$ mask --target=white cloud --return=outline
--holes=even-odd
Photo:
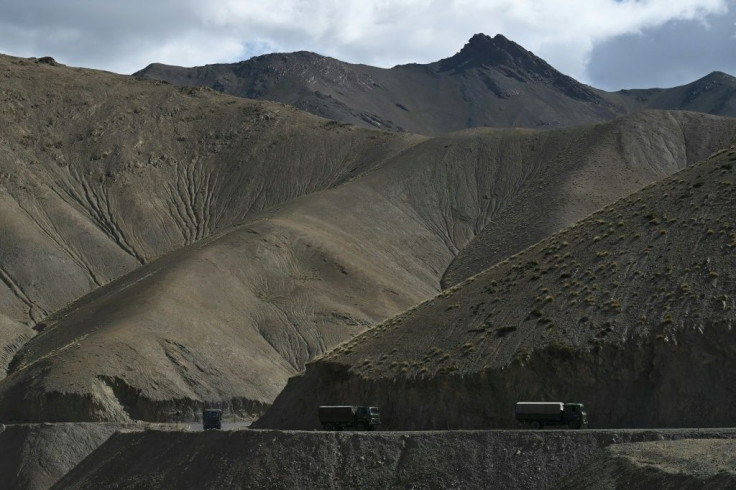
[[[587,59],[596,45],[615,37],[658,27],[672,20],[698,20],[706,23],[708,17],[726,13],[730,0],[500,0],[492,1],[470,0],[236,0],[131,0],[124,2],[92,0],[30,0],[11,2],[0,3],[0,51],[21,56],[54,56],[64,63],[129,73],[154,62],[191,66],[209,63],[236,61],[262,52],[308,50],[347,61],[388,67],[400,63],[433,61],[452,55],[475,33],[502,34],[534,52],[562,71],[585,81]]]

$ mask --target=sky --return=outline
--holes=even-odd
[[[601,89],[668,87],[689,83],[716,70],[736,75],[736,0],[267,0],[0,0],[0,53],[24,57],[51,56],[63,64],[130,74],[154,62],[188,66],[241,61],[260,54],[306,50],[353,63],[363,63],[387,68],[398,64],[431,62],[454,55],[476,32],[493,36],[500,33],[538,55],[560,71]]]

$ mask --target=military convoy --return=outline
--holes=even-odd
[[[514,411],[517,421],[527,424],[533,429],[541,429],[547,426],[566,426],[571,429],[579,429],[587,426],[587,414],[582,403],[544,402],[516,402]]]
[[[380,411],[378,407],[363,406],[320,406],[318,410],[319,422],[325,430],[330,430],[341,431],[347,429],[372,431],[381,424],[380,415]]]

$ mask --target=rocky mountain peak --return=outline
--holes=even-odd
[[[443,61],[443,68],[461,70],[484,66],[503,66],[517,68],[532,68],[536,66],[545,66],[547,64],[519,45],[500,34],[493,37],[480,33],[473,36],[456,55]]]

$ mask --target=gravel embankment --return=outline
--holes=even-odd
[[[55,488],[184,488],[319,488],[330,489],[353,488],[546,488],[586,463],[601,449],[613,444],[691,438],[727,439],[736,438],[736,430],[711,430],[583,431],[465,431],[337,433],[294,431],[248,430],[224,432],[187,433],[150,431],[116,434],[56,484]]]

